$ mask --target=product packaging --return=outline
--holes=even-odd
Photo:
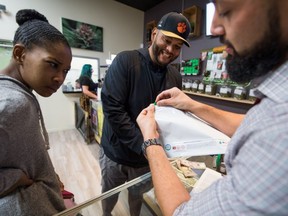
[[[162,143],[166,153],[169,158],[188,156],[212,155],[219,154],[225,154],[227,145],[230,140],[230,138],[221,132],[217,130],[207,123],[191,113],[182,111],[172,107],[162,107],[156,106],[155,117],[160,135],[160,139]]]

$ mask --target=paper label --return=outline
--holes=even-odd
[[[211,89],[211,85],[207,85],[206,88],[206,92],[209,93],[210,93],[212,88]]]
[[[203,90],[204,89],[204,85],[201,83],[200,83],[198,88],[199,90]]]

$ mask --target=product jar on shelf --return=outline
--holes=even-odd
[[[192,91],[192,82],[194,82],[190,79],[188,79],[188,81],[186,83],[186,91]]]
[[[247,92],[245,87],[241,86],[237,86],[234,91],[233,98],[240,100],[242,100],[246,99]]]
[[[248,100],[251,101],[255,101],[256,99],[256,95],[255,97],[254,90],[256,89],[250,89],[249,91]]]
[[[232,90],[230,86],[224,85],[220,87],[219,93],[221,97],[231,97],[231,94]]]
[[[200,82],[199,80],[195,80],[192,84],[192,92],[195,92],[195,94],[198,90],[198,86]]]
[[[203,81],[200,83],[199,83],[198,87],[198,91],[196,92],[201,93],[205,93],[205,85]]]
[[[215,84],[211,83],[209,85],[208,83],[205,87],[205,94],[210,95],[215,95],[216,94],[216,90],[217,86]]]
[[[186,81],[187,83],[186,79],[183,78],[182,81],[182,90],[186,90]]]

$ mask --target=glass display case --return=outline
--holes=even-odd
[[[101,202],[106,199],[108,199],[112,196],[118,194],[119,196],[118,202],[112,212],[113,215],[129,215],[128,195],[127,191],[131,189],[137,187],[145,185],[143,184],[149,185],[147,191],[143,193],[143,202],[140,215],[147,216],[155,216],[153,215],[161,216],[162,214],[157,202],[151,182],[151,173],[149,172],[122,185],[84,202],[64,211],[57,214],[54,216],[69,216],[73,215],[78,216],[99,216],[103,215]],[[220,165],[223,158],[222,155],[211,155],[207,156],[197,156],[182,158],[175,158],[171,161],[171,165],[175,171],[180,180],[188,191],[190,192],[201,176],[206,169],[219,170]],[[184,164],[188,162],[196,162],[199,168],[193,169],[195,171],[194,175],[186,178],[183,171],[179,167],[179,163]]]

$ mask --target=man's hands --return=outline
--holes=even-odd
[[[169,89],[162,92],[158,95],[156,99],[157,105],[162,106],[171,106],[181,110],[190,111],[191,111],[191,109],[199,103],[193,100],[178,88],[174,87],[174,88]]]
[[[141,111],[136,120],[139,126],[143,136],[144,140],[159,138],[159,134],[157,130],[157,124],[155,120],[155,106],[152,104],[151,103],[148,107]]]

